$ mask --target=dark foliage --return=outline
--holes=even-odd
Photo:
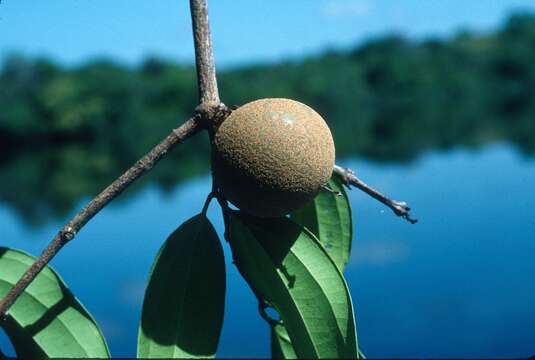
[[[446,41],[433,39],[419,43],[395,36],[369,42],[349,52],[329,52],[317,57],[274,65],[261,65],[219,73],[222,100],[228,105],[237,105],[262,97],[285,97],[295,99],[311,105],[326,118],[333,132],[339,157],[356,154],[380,161],[410,161],[426,150],[448,148],[459,145],[475,147],[495,141],[510,141],[527,154],[535,153],[535,15],[519,14],[512,16],[501,30],[489,35],[460,34]],[[138,68],[128,68],[109,61],[95,61],[79,67],[66,69],[48,60],[12,56],[5,59],[0,75],[0,171],[2,181],[0,199],[17,209],[27,220],[37,222],[67,212],[83,197],[95,194],[190,115],[196,104],[195,74],[193,66],[181,66],[151,58]],[[201,136],[191,140],[158,166],[149,178],[169,190],[181,179],[208,172],[209,143],[205,137]]]

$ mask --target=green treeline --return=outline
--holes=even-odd
[[[506,24],[493,34],[480,35],[461,33],[451,39],[416,42],[395,35],[371,41],[346,52],[328,52],[320,56],[272,65],[259,65],[219,72],[221,99],[230,106],[265,97],[289,97],[309,104],[324,116],[332,129],[339,157],[357,155],[380,161],[409,161],[428,150],[464,146],[476,146],[497,141],[511,142],[528,155],[535,152],[535,14],[518,14],[510,17]],[[36,222],[65,213],[81,198],[94,195],[191,114],[196,104],[196,81],[193,67],[179,65],[151,58],[135,69],[109,61],[94,61],[75,68],[61,67],[46,59],[31,59],[15,55],[6,58],[0,73],[0,201],[9,203],[27,220]],[[172,189],[181,179],[208,172],[208,141],[203,135],[192,139],[175,151],[147,177],[166,189]]]

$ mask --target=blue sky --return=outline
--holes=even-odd
[[[444,36],[462,28],[485,32],[500,25],[513,9],[535,10],[535,1],[531,0],[297,0],[250,0],[211,0],[209,4],[213,31],[216,61],[221,66],[233,66],[246,63],[273,61],[315,53],[329,47],[346,47],[368,38],[391,32],[403,33],[413,37]],[[0,4],[0,56],[16,51],[31,55],[47,55],[65,64],[76,64],[98,56],[111,57],[134,65],[149,54],[157,55],[183,62],[192,62],[193,56],[188,0],[160,0],[156,1],[126,0],[50,0],[46,1],[24,0],[2,0]]]

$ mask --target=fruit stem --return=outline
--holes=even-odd
[[[206,217],[206,214],[209,206],[211,202],[216,195],[215,194],[212,190],[208,195],[203,206],[202,211],[201,209],[201,214]]]

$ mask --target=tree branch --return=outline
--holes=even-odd
[[[219,100],[208,18],[207,5],[206,0],[190,0],[196,58],[200,105],[196,110],[195,116],[173,131],[148,153],[92,200],[81,210],[61,229],[48,246],[0,302],[0,320],[4,316],[16,300],[39,273],[61,249],[64,245],[73,239],[81,228],[102,209],[125,190],[128,186],[153,167],[166,153],[189,137],[206,128],[213,130],[213,124],[221,122],[229,113],[228,109]]]
[[[410,208],[406,202],[401,202],[390,199],[381,193],[371,187],[355,176],[357,175],[350,169],[335,165],[333,170],[333,174],[339,177],[346,186],[350,188],[351,185],[356,187],[387,206],[398,216],[403,218],[412,224],[415,224],[418,220],[410,217]]]
[[[74,218],[64,225],[48,246],[19,280],[0,302],[0,319],[4,316],[15,301],[39,273],[61,249],[65,244],[74,239],[79,230],[102,209],[125,190],[132,183],[148,171],[170,150],[191,136],[203,129],[200,115],[196,115],[174,130],[162,141],[93,199],[81,210],[76,214]]]
[[[219,104],[220,100],[218,90],[212,45],[208,15],[207,0],[190,0],[190,7],[194,40],[198,86],[199,98],[200,104],[209,104],[207,103]]]

